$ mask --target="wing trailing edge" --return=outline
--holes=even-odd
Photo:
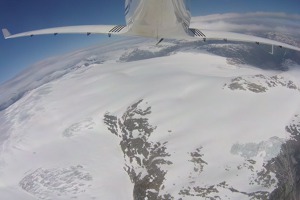
[[[192,36],[196,39],[201,39],[204,41],[212,41],[221,40],[226,42],[228,41],[245,42],[250,43],[254,43],[258,45],[263,44],[281,48],[284,48],[293,50],[300,51],[300,48],[292,45],[265,38],[249,35],[231,32],[218,31],[204,30],[195,29],[193,28],[194,29],[189,29],[191,33]]]
[[[31,37],[37,35],[49,35],[51,34],[55,35],[60,34],[85,34],[89,35],[92,34],[108,34],[109,36],[113,34],[117,35],[120,34],[125,34],[127,31],[127,27],[122,25],[85,25],[83,26],[73,26],[59,27],[30,31],[16,34],[12,34],[6,29],[2,29],[2,32],[5,39],[15,38],[22,37],[30,36]]]

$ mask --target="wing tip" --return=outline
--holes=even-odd
[[[8,31],[9,30],[5,28],[1,30],[3,31],[2,32],[5,39],[9,38],[11,35],[12,34]]]

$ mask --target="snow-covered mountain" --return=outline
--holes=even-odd
[[[300,183],[300,82],[299,54],[281,49],[276,49],[274,55],[270,55],[268,47],[233,43],[211,43],[179,41],[167,41],[155,47],[155,41],[134,38],[128,40],[123,39],[112,44],[98,46],[47,60],[37,64],[13,79],[0,86],[0,199],[10,200],[23,199],[21,200],[116,199],[154,200],[235,199],[274,199],[299,199]]]

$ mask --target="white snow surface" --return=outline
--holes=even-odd
[[[65,199],[133,199],[134,184],[124,169],[125,162],[119,139],[109,131],[103,121],[104,115],[108,112],[120,118],[128,107],[142,99],[142,106],[151,106],[151,113],[148,117],[150,124],[157,127],[148,139],[155,142],[166,142],[167,152],[171,155],[167,158],[173,164],[160,166],[167,171],[163,185],[160,189],[159,194],[170,194],[176,199],[205,199],[216,196],[222,199],[251,199],[247,195],[229,190],[230,187],[248,193],[260,191],[271,192],[276,188],[277,180],[274,173],[269,174],[274,181],[267,186],[254,181],[257,172],[263,170],[265,163],[280,152],[280,145],[290,137],[285,128],[295,114],[299,113],[300,99],[299,88],[293,89],[281,86],[270,87],[267,91],[258,93],[247,90],[234,90],[227,87],[235,77],[252,77],[250,81],[260,84],[262,80],[260,75],[267,77],[279,76],[288,81],[292,81],[298,87],[299,73],[297,66],[286,72],[259,69],[253,66],[228,64],[226,58],[210,54],[206,52],[176,51],[165,56],[119,63],[118,58],[128,55],[138,47],[154,53],[173,44],[155,47],[153,41],[142,41],[134,39],[128,42],[121,41],[110,48],[107,46],[86,50],[58,58],[52,58],[52,62],[48,62],[35,66],[35,75],[30,70],[19,76],[20,83],[7,83],[1,86],[8,96],[18,87],[27,85],[28,89],[20,99],[0,112],[1,131],[0,152],[0,199],[10,200]],[[189,155],[201,147],[203,171],[197,173]],[[191,194],[204,194],[197,196],[182,194],[182,190],[195,187],[207,188],[214,185],[219,192],[200,193],[190,190]],[[38,77],[45,79],[44,75],[46,70],[52,70],[63,74],[49,81],[33,82]],[[249,155],[242,150],[249,143],[259,145],[258,151]],[[89,61],[87,66],[78,64],[84,59]],[[69,62],[79,67],[68,68]],[[220,183],[225,181],[228,187],[221,187]],[[241,148],[233,152],[233,146]],[[249,164],[248,160],[254,160],[255,164]]]

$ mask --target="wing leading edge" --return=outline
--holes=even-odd
[[[118,35],[121,34],[125,34],[127,31],[127,27],[122,25],[86,25],[82,26],[73,26],[59,27],[44,29],[37,30],[31,31],[15,34],[12,35],[7,29],[2,29],[3,34],[5,39],[30,36],[51,34],[55,35],[60,34],[88,34],[86,35],[95,34],[110,34],[108,35],[114,34]]]
[[[225,41],[232,41],[243,42],[260,44],[264,44],[274,46],[281,48],[285,48],[293,50],[300,51],[300,48],[295,46],[284,43],[269,39],[255,36],[237,33],[229,32],[217,31],[205,30],[193,29],[189,29],[192,35],[195,39],[201,39],[205,41],[211,40],[212,41],[220,40]]]

